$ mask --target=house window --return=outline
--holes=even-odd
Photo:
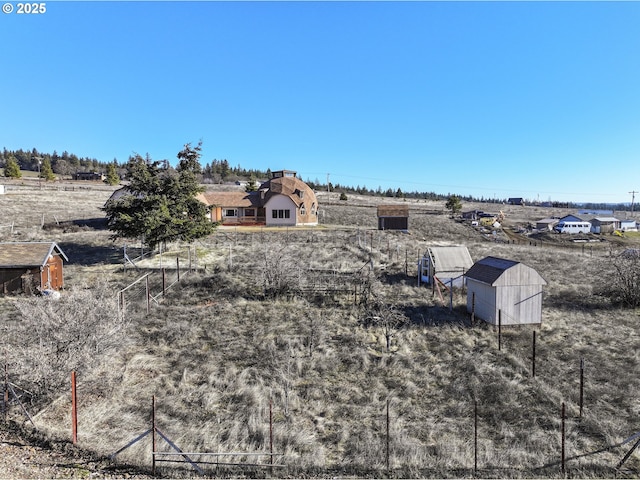
[[[236,217],[237,215],[237,210],[235,209],[225,209],[225,216],[228,217]]]
[[[306,209],[304,204],[301,204],[300,209],[300,215],[306,215]]]
[[[304,191],[298,190],[297,192],[300,199],[303,199],[304,197]]]
[[[245,214],[245,216],[251,217],[255,217],[255,209],[251,208],[250,208],[244,210]]]
[[[275,210],[272,210],[272,218],[276,219],[280,218],[280,219],[284,218],[286,219],[290,218],[290,210],[282,210],[284,209],[277,210],[273,209]]]

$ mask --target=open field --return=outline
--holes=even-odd
[[[616,308],[601,294],[613,273],[610,259],[625,248],[640,246],[639,237],[591,236],[597,241],[574,245],[567,236],[531,239],[517,234],[519,228],[544,217],[566,215],[568,210],[485,204],[463,204],[463,209],[504,210],[504,231],[486,234],[447,214],[443,202],[410,201],[409,233],[376,230],[376,204],[400,200],[352,196],[340,202],[338,194],[318,193],[321,226],[306,229],[224,228],[192,246],[198,270],[184,276],[146,315],[143,298],[129,298],[123,338],[76,368],[79,379],[79,446],[98,455],[109,455],[149,429],[151,399],[155,396],[157,426],[185,452],[236,452],[236,456],[219,457],[219,463],[250,463],[256,460],[241,453],[270,452],[270,418],[276,462],[287,466],[274,469],[206,464],[205,474],[224,476],[356,477],[637,478],[640,474],[640,451],[633,454],[619,470],[615,468],[636,440],[620,444],[640,430],[640,381],[640,311]],[[65,277],[69,298],[86,288],[107,293],[94,307],[109,311],[117,291],[145,273],[160,270],[159,256],[150,256],[123,272],[123,242],[109,240],[110,233],[93,222],[112,189],[21,190],[0,196],[0,240],[55,240],[69,257]],[[495,328],[469,319],[464,291],[453,294],[453,308],[416,280],[416,262],[429,245],[466,244],[474,261],[491,255],[520,261],[537,270],[548,283],[543,292],[543,325],[503,329],[500,351]],[[39,386],[28,374],[28,346],[19,326],[31,320],[18,312],[43,310],[45,299],[29,300],[0,297],[1,346],[7,353],[13,383],[32,391]],[[51,385],[45,401],[34,399],[34,422],[45,435],[54,439],[70,439],[69,385]],[[149,437],[118,454],[117,461],[149,469],[151,462]],[[192,476],[189,464],[160,463],[158,467],[164,477]],[[565,403],[565,472],[561,468],[561,405]],[[585,364],[583,411],[580,418],[580,360]],[[376,307],[397,320],[393,325],[375,320]],[[12,419],[32,428],[18,409],[11,410]],[[535,378],[532,374],[532,336],[536,334]],[[84,302],[76,308],[87,319],[94,315]],[[474,443],[474,405],[477,409],[477,450]],[[159,440],[158,451],[171,450]],[[171,246],[175,253],[186,246]]]

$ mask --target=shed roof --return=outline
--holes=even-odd
[[[440,276],[445,272],[455,273],[459,275],[465,271],[469,270],[473,265],[473,261],[466,246],[455,246],[437,246],[429,247],[428,252],[432,260],[435,267],[436,274]]]
[[[477,262],[465,273],[465,277],[494,286],[500,285],[515,284],[514,282],[522,282],[519,284],[529,284],[546,285],[546,281],[533,269],[525,265],[515,261],[496,257],[489,256]],[[520,275],[517,275],[518,278],[511,278],[507,279],[505,274],[512,269],[519,270]]]
[[[69,260],[59,246],[54,242],[10,242],[8,243],[0,243],[0,268],[15,268],[40,267],[45,265],[50,255],[57,254],[61,256],[67,261]]]
[[[377,210],[377,217],[409,217],[409,209],[408,205],[378,205]]]
[[[617,218],[613,217],[596,217],[589,221],[592,223],[595,221],[602,223],[612,223],[620,221]]]

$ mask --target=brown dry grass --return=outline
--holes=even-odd
[[[350,197],[346,203],[325,194],[319,196],[322,226],[311,229],[223,229],[196,245],[199,265],[207,271],[185,277],[150,314],[132,317],[128,342],[83,377],[80,384],[80,445],[107,455],[149,428],[151,396],[157,396],[157,425],[186,452],[264,452],[269,450],[269,405],[273,410],[274,446],[289,468],[277,472],[295,476],[331,475],[386,476],[386,402],[390,401],[390,475],[401,477],[460,477],[473,475],[473,404],[478,401],[479,424],[478,475],[486,478],[560,477],[560,404],[567,404],[567,477],[639,476],[640,462],[636,453],[620,473],[612,469],[631,445],[619,446],[597,454],[586,455],[620,442],[640,429],[639,387],[640,355],[637,345],[640,322],[638,312],[616,309],[597,293],[608,275],[609,247],[586,250],[491,241],[470,226],[450,218],[438,202],[410,202],[410,233],[376,231],[375,204],[381,199]],[[531,343],[534,327],[505,329],[500,352],[495,330],[483,324],[470,327],[463,294],[456,294],[452,312],[427,288],[416,286],[415,262],[430,244],[465,244],[475,260],[491,254],[521,261],[538,270],[547,281],[542,326],[537,329],[536,378],[531,377]],[[127,281],[118,271],[122,253],[103,230],[72,231],[35,229],[32,237],[57,241],[69,250],[68,284],[92,285],[106,277],[114,290]],[[353,282],[374,301],[395,306],[407,323],[393,332],[388,352],[384,329],[364,323],[368,307],[354,303]],[[58,391],[59,399],[36,416],[37,424],[52,437],[69,438],[68,392]],[[119,460],[148,467],[150,459],[147,439],[122,453]],[[514,224],[549,216],[552,212],[502,206]],[[578,376],[581,357],[586,365],[584,418],[578,418]],[[0,197],[0,212],[20,207],[16,203],[29,201],[25,195]],[[268,470],[216,470],[219,475],[267,476]],[[108,194],[97,191],[95,200],[84,200],[91,214]],[[8,298],[0,300],[4,319],[16,314]],[[267,288],[276,280],[288,287],[282,297]],[[185,470],[161,470],[168,477],[190,473]],[[341,292],[312,293],[328,286],[343,288]],[[238,462],[247,460],[240,455],[225,460]]]

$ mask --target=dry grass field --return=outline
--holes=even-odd
[[[98,455],[110,455],[150,428],[152,397],[156,403],[156,426],[184,452],[203,462],[204,475],[242,477],[618,478],[637,478],[640,474],[640,451],[636,451],[619,469],[615,468],[637,440],[621,443],[640,431],[640,311],[615,307],[602,294],[613,274],[611,258],[626,247],[640,245],[637,237],[598,236],[598,241],[577,245],[559,236],[533,240],[517,235],[518,228],[543,217],[561,216],[571,211],[516,206],[463,204],[463,209],[502,210],[507,217],[499,233],[483,233],[446,213],[443,202],[410,201],[409,232],[377,231],[376,205],[389,199],[351,196],[342,202],[337,194],[319,192],[320,225],[311,229],[219,228],[215,234],[192,245],[194,268],[146,311],[144,295],[130,295],[124,318],[118,322],[117,291],[148,272],[159,273],[159,256],[150,256],[123,272],[123,242],[109,240],[110,233],[91,220],[102,216],[100,208],[113,189],[19,190],[0,195],[0,240],[6,241],[56,240],[70,259],[65,268],[66,290],[58,304],[48,299],[0,297],[0,336],[14,384],[43,394],[31,402],[33,420],[42,434],[54,439],[71,439],[69,366],[78,371],[78,445]],[[537,270],[548,283],[544,289],[542,326],[503,328],[500,350],[496,330],[480,321],[473,324],[466,310],[466,292],[454,292],[452,308],[417,280],[416,263],[429,245],[467,245],[474,261],[491,255],[520,261]],[[92,340],[56,353],[61,366],[46,385],[37,376],[33,352],[55,355],[42,349],[44,334],[34,334],[43,312],[61,318],[57,331],[74,322],[73,336],[79,339],[83,321],[91,322]],[[151,469],[151,440],[148,436],[117,455],[116,462]],[[190,464],[158,462],[159,475],[168,477],[194,476]],[[270,460],[248,454],[268,453],[272,436],[276,467],[248,466]],[[561,405],[565,403],[565,468],[562,472]],[[9,416],[29,429],[33,427],[19,409],[13,407]],[[583,412],[580,417],[580,360],[584,362]],[[536,334],[535,377],[532,373],[532,337]],[[171,452],[170,445],[159,439],[157,451]],[[235,455],[198,456],[205,452]]]

